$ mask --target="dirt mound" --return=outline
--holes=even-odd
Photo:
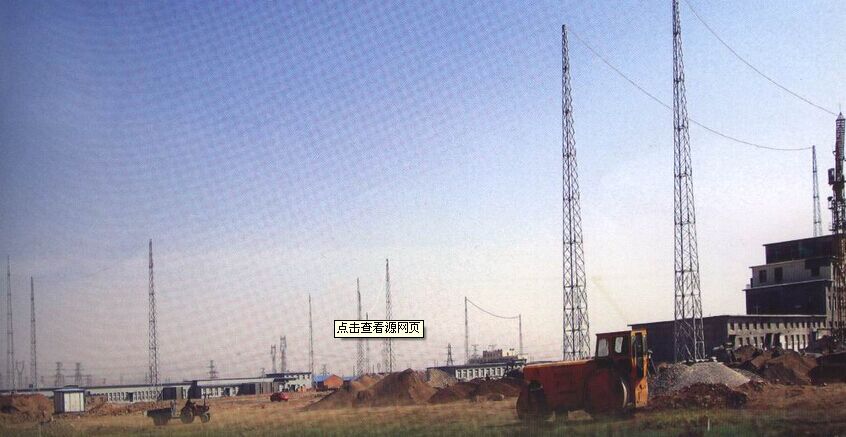
[[[341,389],[308,406],[307,409],[311,410],[330,409],[348,407],[414,405],[426,403],[437,391],[426,383],[424,373],[408,369],[403,372],[388,374],[367,388],[362,388],[366,385],[361,381],[360,385],[351,385],[347,388]]]
[[[439,369],[427,369],[426,374],[426,381],[431,387],[436,388],[444,388],[453,385],[459,381],[456,378]]]
[[[4,415],[8,415],[7,421],[14,422],[20,422],[42,420],[50,417],[53,412],[53,403],[45,396],[38,394],[17,394],[11,395],[0,396],[0,412]]]
[[[770,359],[766,361],[759,372],[760,375],[770,382],[789,385],[806,385],[811,384],[810,372],[817,366],[816,360],[810,357],[805,357],[794,351],[788,350],[783,352],[778,356]]]
[[[658,409],[685,409],[718,408],[741,408],[748,402],[749,398],[744,392],[733,389],[724,384],[714,384],[696,383],[673,392],[658,396],[649,402],[648,408],[653,410]]]
[[[452,386],[440,389],[430,398],[429,403],[436,404],[454,402],[464,400],[481,400],[486,399],[491,400],[494,398],[501,399],[518,396],[523,384],[522,380],[507,377],[501,379],[493,380],[477,379],[467,382],[460,382]]]
[[[728,367],[721,363],[713,362],[703,362],[690,365],[681,363],[668,365],[661,368],[656,376],[649,381],[649,388],[650,396],[658,396],[674,392],[696,384],[718,385],[722,384],[731,388],[736,387],[748,382],[749,378]]]
[[[750,345],[744,345],[734,350],[734,356],[736,361],[742,363],[752,360],[756,356],[757,356],[761,351]]]
[[[139,413],[150,409],[171,407],[170,401],[153,402],[119,403],[99,402],[95,401],[92,405],[88,405],[86,409],[86,414],[96,416],[118,416]],[[176,406],[181,408],[181,405]]]

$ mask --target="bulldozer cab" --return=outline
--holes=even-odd
[[[600,359],[607,359],[613,362],[616,368],[623,373],[627,374],[633,379],[638,379],[646,376],[648,362],[648,357],[645,330],[633,330],[598,334],[597,337],[595,358]]]

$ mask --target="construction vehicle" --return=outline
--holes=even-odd
[[[592,415],[622,413],[637,407],[645,406],[648,398],[647,371],[649,361],[645,329],[597,334],[595,356],[591,359],[528,365],[523,368],[523,378],[526,382],[517,400],[517,416],[524,421],[537,421],[546,420],[556,415],[565,416],[568,411],[584,410]]]
[[[193,422],[195,417],[199,417],[202,423],[210,422],[209,407],[204,400],[202,405],[197,404],[188,399],[185,405],[177,411],[176,404],[172,402],[170,407],[150,410],[146,410],[146,415],[152,418],[155,425],[160,426],[167,425],[171,419],[179,418],[182,423],[188,424]]]
[[[285,401],[285,402],[289,401],[289,395],[283,391],[279,391],[271,394],[270,399],[271,402],[280,402]]]

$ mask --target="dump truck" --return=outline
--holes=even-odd
[[[645,406],[648,398],[647,371],[649,361],[645,329],[598,334],[594,357],[590,359],[526,365],[523,370],[524,386],[517,400],[517,416],[524,421],[548,420],[553,414],[566,416],[569,411],[584,410],[592,415],[622,413],[637,407]]]
[[[205,399],[202,405],[197,404],[188,399],[186,403],[181,409],[177,409],[175,403],[172,403],[170,407],[148,410],[146,412],[146,416],[151,417],[155,425],[160,426],[164,426],[172,419],[179,418],[182,423],[188,424],[193,422],[195,417],[199,417],[202,423],[207,423],[210,419],[209,406],[205,404]]]

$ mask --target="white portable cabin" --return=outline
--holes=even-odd
[[[85,393],[83,389],[76,387],[64,387],[53,391],[54,409],[55,413],[84,413],[85,409]]]

